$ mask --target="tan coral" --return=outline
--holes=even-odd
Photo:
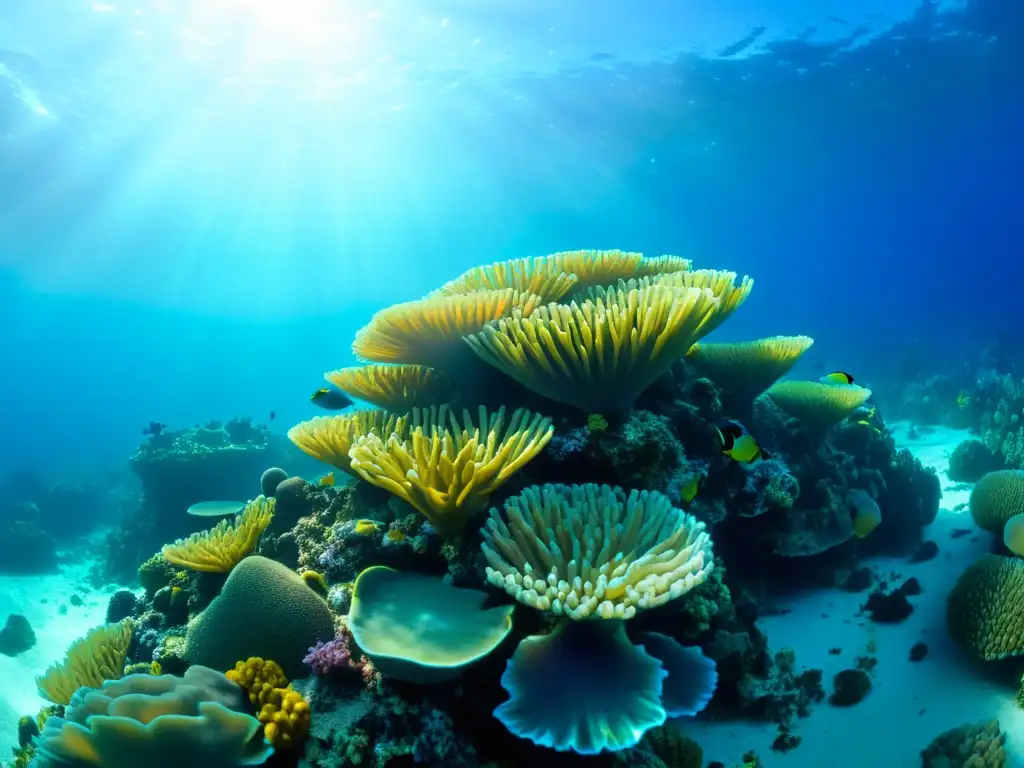
[[[221,521],[212,529],[196,533],[163,547],[162,555],[169,563],[197,571],[223,573],[229,572],[245,557],[254,551],[261,535],[274,516],[276,502],[261,495],[247,504],[243,511],[232,521],[227,519]]]
[[[579,303],[546,305],[528,316],[518,312],[507,318],[488,325],[480,333],[467,337],[466,342],[485,361],[528,388],[555,401],[567,403],[591,413],[630,408],[638,396],[674,363],[705,333],[709,319],[718,309],[718,301],[708,289],[680,289],[659,285],[640,288],[594,289],[592,297]]]
[[[732,343],[717,343],[699,342],[690,349],[686,356],[700,374],[711,380],[730,396],[748,401],[752,400],[790,371],[797,361],[813,345],[813,340],[806,336],[776,336],[751,341]]]
[[[764,393],[773,403],[790,415],[798,419],[813,436],[820,437],[866,402],[871,395],[871,390],[855,385],[835,385],[812,381],[792,380],[777,382]]]
[[[92,629],[83,637],[75,641],[68,649],[62,662],[50,666],[36,681],[40,696],[56,704],[65,706],[69,704],[72,696],[81,687],[99,689],[104,681],[120,679],[123,675],[126,656],[132,637],[132,621],[126,620],[118,623],[99,626]]]
[[[367,434],[357,439],[350,450],[352,469],[369,482],[389,491],[420,511],[443,537],[449,538],[459,534],[470,518],[486,507],[492,493],[541,451],[553,435],[551,421],[524,409],[515,411],[505,427],[505,408],[489,415],[483,407],[479,408],[475,422],[469,411],[463,411],[462,423],[443,406],[429,411],[414,411],[408,436]]]
[[[477,332],[489,322],[510,315],[514,309],[528,316],[540,302],[540,297],[509,289],[476,291],[464,294],[429,296],[423,299],[394,305],[376,313],[368,325],[359,330],[352,347],[353,353],[362,360],[384,363],[416,364],[444,369],[458,361],[465,348],[462,342],[464,336]]]
[[[520,495],[506,500],[504,514],[493,508],[483,532],[482,548],[487,564],[487,580],[526,605],[577,620],[590,618],[629,619],[639,610],[660,606],[704,582],[714,567],[710,538],[701,522],[671,505],[671,499],[657,492],[632,490],[628,496],[622,489],[590,484],[573,486],[550,484],[526,488]]]
[[[390,411],[405,411],[414,407],[425,407],[449,402],[455,397],[456,388],[453,379],[438,371],[421,365],[372,365],[349,367],[328,372],[324,376],[327,381],[352,397]]]
[[[316,417],[296,425],[289,430],[288,437],[294,444],[310,456],[355,476],[359,476],[351,470],[349,452],[354,442],[361,436],[372,433],[386,438],[394,432],[403,434],[406,427],[406,418],[385,411],[373,409],[363,409],[339,415]]]

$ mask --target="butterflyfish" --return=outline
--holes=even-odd
[[[1004,526],[1003,537],[1004,545],[1014,554],[1018,556],[1024,556],[1024,513],[1015,515],[1008,520]]]
[[[680,501],[683,508],[687,508],[693,501],[699,493],[703,478],[702,474],[698,472],[694,472],[688,476],[686,480],[681,484],[680,491]]]
[[[849,385],[854,383],[854,378],[851,374],[841,371],[836,371],[823,376],[819,380],[820,382],[826,384],[834,384]]]
[[[878,527],[882,519],[881,511],[876,501],[865,491],[857,489],[850,492],[847,499],[853,524],[854,535],[860,538],[865,538]]]
[[[327,410],[341,410],[354,404],[349,397],[339,390],[327,388],[321,388],[314,391],[309,400],[316,405]]]
[[[769,453],[761,448],[754,437],[745,430],[742,425],[729,421],[721,427],[716,427],[722,447],[722,453],[741,463],[752,463],[760,459],[767,459],[771,457]]]
[[[334,471],[330,471],[322,476],[318,479],[318,486],[335,486],[335,476]]]

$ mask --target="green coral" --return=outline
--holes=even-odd
[[[587,420],[587,430],[593,435],[597,435],[606,431],[609,425],[607,419],[601,414],[596,413],[592,414],[589,414]]]
[[[799,484],[795,477],[787,473],[781,473],[772,476],[767,485],[764,492],[765,503],[770,507],[777,509],[787,510],[792,508],[800,493]]]
[[[151,600],[158,591],[165,587],[177,586],[183,589],[188,583],[188,575],[184,570],[177,568],[165,559],[161,553],[156,553],[143,563],[138,570],[138,578],[140,585],[144,588],[147,597]]]

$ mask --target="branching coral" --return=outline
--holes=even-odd
[[[233,521],[223,520],[212,529],[194,534],[163,547],[162,552],[164,558],[170,563],[197,571],[225,573],[231,571],[242,559],[255,550],[260,537],[274,515],[275,501],[261,495],[247,504],[242,513]]]
[[[505,408],[489,415],[481,406],[475,421],[468,411],[464,411],[461,424],[447,408],[413,413],[413,426],[407,439],[395,433],[384,439],[375,434],[364,435],[355,442],[350,451],[352,469],[369,482],[385,489],[407,502],[423,514],[443,537],[455,536],[463,529],[468,519],[486,507],[492,493],[541,451],[551,438],[553,431],[550,420],[523,409],[515,411],[505,427]]]
[[[488,581],[527,605],[578,620],[594,617],[629,619],[639,610],[659,606],[702,583],[714,567],[711,544],[703,524],[672,506],[670,500],[661,493],[632,491],[628,496],[620,489],[590,484],[579,486],[550,485],[531,487],[506,502],[504,517],[494,508],[483,532]]]
[[[368,325],[357,332],[352,351],[360,359],[382,363],[406,363],[444,368],[463,352],[462,337],[477,332],[489,322],[510,315],[514,309],[528,316],[541,301],[537,295],[521,293],[512,289],[479,291],[463,294],[435,296],[391,306],[375,314]]]
[[[366,409],[354,411],[341,415],[317,417],[294,426],[288,432],[289,439],[304,452],[315,458],[356,476],[351,468],[350,449],[358,438],[371,433],[386,436],[396,433],[403,436],[406,432],[407,418],[383,411]]]
[[[465,339],[475,353],[491,365],[532,390],[551,399],[575,406],[589,413],[629,409],[639,395],[659,377],[708,330],[707,325],[720,303],[710,290],[693,288],[679,289],[660,285],[641,288],[595,289],[590,298],[566,305],[552,303],[529,314],[518,312],[493,323]]]
[[[455,392],[455,384],[447,375],[435,370],[421,365],[368,365],[340,369],[324,374],[325,379],[352,397],[390,411],[404,411],[411,408],[442,404],[452,400]]]
[[[132,636],[132,621],[127,620],[114,624],[104,625],[94,628],[70,646],[63,661],[48,668],[45,673],[36,680],[40,696],[57,704],[68,705],[76,691],[81,687],[98,688],[107,680],[117,680],[123,676],[126,655]]]

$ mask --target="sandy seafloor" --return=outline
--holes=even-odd
[[[775,726],[738,721],[682,722],[688,733],[704,747],[705,763],[716,759],[733,768],[746,750],[756,750],[767,768],[913,768],[920,765],[920,752],[939,733],[966,723],[997,718],[1016,752],[1013,765],[1024,767],[1024,713],[1013,705],[1016,686],[1012,670],[975,665],[953,646],[945,631],[944,606],[947,593],[964,567],[989,549],[991,536],[979,531],[953,540],[949,536],[953,528],[974,528],[967,509],[953,510],[968,499],[970,486],[953,484],[946,475],[949,454],[968,433],[941,428],[926,430],[912,440],[904,424],[895,428],[898,445],[910,448],[922,462],[939,470],[943,491],[942,509],[925,536],[940,545],[938,558],[916,565],[899,558],[879,558],[861,563],[885,575],[895,571],[904,579],[915,575],[924,587],[923,595],[911,598],[916,610],[905,622],[894,625],[874,624],[857,614],[868,593],[850,594],[835,590],[817,590],[776,601],[778,606],[792,612],[760,619],[772,650],[794,648],[799,667],[823,668],[826,692],[831,692],[833,676],[866,652],[868,642],[874,640],[878,664],[869,696],[853,708],[836,708],[825,702],[814,707],[810,716],[796,723],[802,745],[785,755],[771,750]],[[45,702],[37,695],[34,678],[62,656],[68,645],[103,620],[111,589],[87,592],[84,577],[89,563],[78,563],[48,576],[0,577],[0,623],[12,612],[25,614],[37,635],[37,646],[16,658],[0,656],[0,759],[7,759],[16,743],[16,721],[20,714],[34,713]],[[916,664],[908,660],[909,649],[919,640],[929,644],[928,658]],[[75,592],[85,600],[80,607],[69,602]],[[843,649],[840,655],[828,654],[835,647]]]

